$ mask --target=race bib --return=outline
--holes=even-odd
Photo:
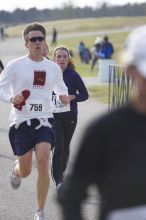
[[[46,102],[40,99],[38,100],[34,100],[30,101],[32,100],[26,101],[26,108],[27,112],[31,112],[29,113],[34,112],[47,112],[47,106]]]
[[[57,113],[70,111],[70,104],[65,105],[61,103],[60,99],[59,101],[59,96],[57,95],[52,95],[52,100],[54,108],[54,113]]]

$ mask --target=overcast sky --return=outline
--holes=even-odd
[[[5,0],[1,2],[0,6],[0,10],[12,11],[16,9],[16,8],[27,9],[34,7],[35,7],[39,9],[50,8],[50,9],[63,6],[63,4],[67,4],[70,3],[76,6],[85,7],[83,6],[88,6],[95,7],[99,5],[99,6],[105,2],[115,5],[120,5],[128,3],[137,3],[146,2],[146,0],[104,0],[106,1],[100,0]]]

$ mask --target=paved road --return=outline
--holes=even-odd
[[[37,173],[36,168],[35,158],[33,158],[33,165],[32,174],[28,178],[24,179],[20,188],[18,191],[13,191],[9,184],[8,178],[13,165],[13,162],[15,158],[12,153],[8,139],[8,119],[10,108],[8,104],[0,102],[0,140],[0,220],[33,220],[33,216],[36,208],[36,189],[35,182]],[[79,104],[79,112],[78,123],[71,145],[71,158],[70,167],[74,159],[77,151],[77,147],[80,140],[85,127],[95,116],[97,117],[104,112],[107,111],[107,106],[98,103],[91,99],[87,101]],[[0,44],[2,55],[2,59],[5,63],[9,60],[20,55],[24,54],[24,50],[22,41],[17,39],[8,39]],[[56,201],[56,193],[54,184],[51,179],[51,184],[49,194],[47,199],[46,208],[46,214],[47,220],[61,220],[60,211],[58,205]],[[95,199],[97,193],[93,187],[90,193],[90,197],[86,204],[84,208],[85,216],[90,220],[95,220],[96,216],[95,207],[97,207],[98,203]],[[84,80],[87,87],[91,85],[91,81],[96,83],[97,79],[96,76],[94,79]]]

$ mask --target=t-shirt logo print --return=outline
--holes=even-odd
[[[34,70],[34,76],[33,87],[40,88],[41,88],[45,85],[46,79],[46,71]]]

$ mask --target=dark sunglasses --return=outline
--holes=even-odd
[[[39,41],[40,42],[45,40],[44,37],[38,36],[34,37],[33,37],[29,39],[30,42],[34,42]]]

